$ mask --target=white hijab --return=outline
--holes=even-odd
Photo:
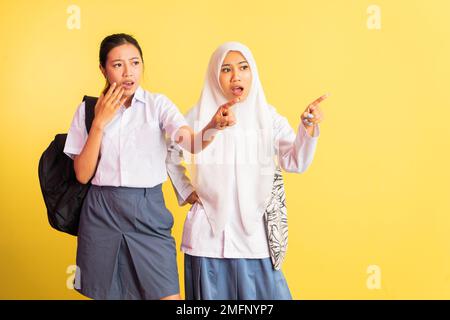
[[[216,236],[224,229],[231,211],[239,207],[242,224],[246,233],[251,235],[257,227],[261,226],[263,216],[272,187],[275,168],[272,123],[270,112],[271,107],[267,104],[265,96],[259,77],[255,61],[251,52],[246,46],[236,42],[227,42],[220,46],[213,54],[210,60],[202,93],[198,103],[188,112],[186,119],[196,132],[202,129],[210,120],[220,106],[227,102],[220,87],[219,76],[224,59],[229,51],[238,51],[243,55],[249,64],[252,75],[252,84],[246,99],[234,105],[232,109],[236,117],[236,124],[219,132],[209,146],[199,154],[191,156],[191,162],[187,159],[192,177],[193,184],[201,200],[213,232]],[[237,198],[238,204],[234,203]]]

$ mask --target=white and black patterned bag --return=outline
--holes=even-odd
[[[270,254],[273,266],[275,270],[280,270],[286,254],[288,241],[287,209],[286,207],[284,185],[281,169],[277,166],[275,173],[273,187],[271,194],[270,200],[264,214]]]

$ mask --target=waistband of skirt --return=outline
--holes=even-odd
[[[144,196],[148,194],[157,194],[162,192],[162,184],[158,184],[157,186],[145,188],[137,187],[110,186],[107,186],[91,185],[91,188],[98,191],[103,191],[116,193],[120,194],[131,195],[142,195]]]

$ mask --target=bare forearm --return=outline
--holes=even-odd
[[[74,168],[78,182],[85,184],[89,182],[89,181],[95,173],[99,157],[100,149],[103,135],[104,127],[112,120],[120,106],[123,105],[128,98],[128,96],[124,95],[124,88],[120,86],[118,88],[115,81],[110,87],[107,92],[100,95],[95,106],[95,116],[85,145],[81,153],[74,159]]]
[[[74,163],[74,169],[76,174],[77,180],[81,183],[86,184],[91,178],[95,172],[99,156],[100,149],[103,133],[102,127],[93,124],[88,136],[86,143],[81,153],[75,158]]]
[[[193,150],[193,153],[197,153],[201,151],[207,147],[214,139],[215,135],[217,134],[219,130],[217,130],[211,123],[207,123],[209,124],[200,132],[196,134],[195,139],[201,139],[201,149],[199,150]],[[199,143],[195,145],[200,145],[200,143]]]
[[[181,127],[176,134],[176,138],[174,141],[180,145],[183,148],[191,153],[199,153],[211,143],[218,131],[223,130],[227,127],[234,125],[236,121],[234,114],[230,109],[233,105],[240,101],[240,98],[236,98],[219,107],[210,121],[199,133],[195,134],[192,128],[188,126]]]
[[[177,136],[176,142],[184,149],[191,153],[199,153],[205,148],[213,141],[214,137],[219,130],[215,129],[211,123],[208,123],[200,132],[194,133],[193,129],[188,126],[184,126],[179,129]]]

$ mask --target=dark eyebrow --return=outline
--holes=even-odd
[[[116,59],[111,62],[122,61],[124,60],[121,59]],[[134,58],[130,58],[129,60],[139,59],[139,57],[132,57]]]
[[[247,63],[248,65],[248,62],[246,61],[242,61],[237,64],[240,64]],[[223,64],[222,67],[226,66],[230,66],[230,64]]]

